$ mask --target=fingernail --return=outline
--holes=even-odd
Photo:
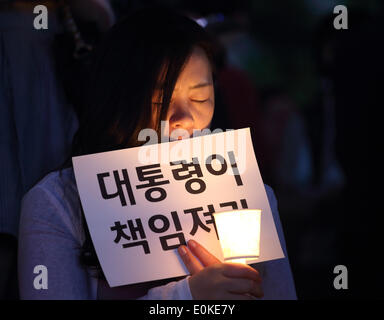
[[[184,245],[181,245],[178,249],[179,253],[182,255],[186,255],[187,253],[187,251]]]
[[[196,246],[196,242],[193,240],[189,240],[188,242],[188,246],[191,246],[189,247],[195,248]]]

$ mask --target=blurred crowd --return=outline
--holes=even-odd
[[[49,29],[38,33],[32,27],[34,1],[0,1],[0,148],[2,157],[0,171],[0,299],[17,299],[16,259],[18,215],[22,195],[45,174],[58,167],[65,161],[77,123],[77,115],[81,110],[82,82],[87,71],[89,53],[105,32],[122,16],[145,5],[160,4],[172,6],[193,18],[213,35],[217,43],[216,108],[213,126],[225,129],[250,127],[256,156],[264,182],[272,187],[276,194],[299,299],[317,299],[359,297],[364,293],[359,289],[370,288],[369,297],[384,296],[377,283],[368,286],[364,279],[356,276],[370,258],[375,259],[380,224],[374,210],[374,192],[367,187],[375,173],[372,152],[379,147],[371,140],[379,137],[372,126],[380,103],[379,84],[383,74],[382,49],[378,43],[382,37],[382,2],[372,1],[358,6],[356,1],[343,1],[348,8],[349,30],[337,30],[333,27],[334,1],[254,1],[131,1],[115,0],[39,1],[49,7]],[[333,287],[333,268],[339,264],[350,266],[351,290],[340,294]]]

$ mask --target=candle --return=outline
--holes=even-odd
[[[261,210],[257,209],[246,209],[242,210],[237,210],[213,213],[218,234],[225,261],[232,262],[246,263],[247,259],[257,259],[260,255],[260,234],[261,214]]]

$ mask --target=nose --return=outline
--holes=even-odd
[[[183,129],[187,131],[188,131],[189,135],[191,135],[194,127],[194,119],[190,111],[189,105],[188,102],[184,102],[180,101],[176,102],[176,100],[171,107],[170,109],[171,113],[169,119],[169,125],[171,130],[178,129]]]

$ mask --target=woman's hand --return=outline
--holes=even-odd
[[[189,279],[189,284],[193,299],[199,300],[207,300],[211,299],[220,300],[249,300],[255,297],[259,298],[263,297],[263,291],[261,285],[261,279],[258,271],[249,266],[238,263],[222,263],[202,246],[195,241],[190,240],[187,247],[182,245],[177,249],[184,263],[191,275]]]

